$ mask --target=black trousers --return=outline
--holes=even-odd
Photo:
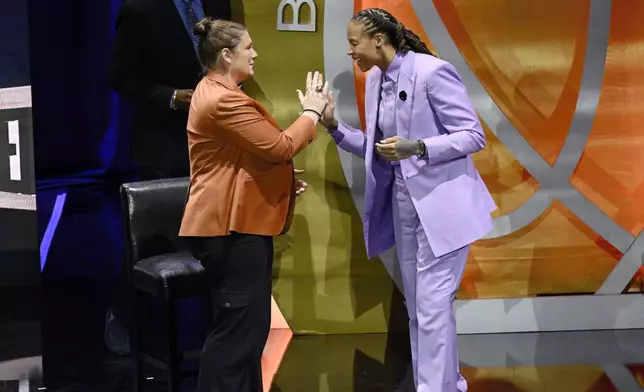
[[[213,310],[213,318],[210,332],[204,344],[202,352],[197,392],[262,392],[261,356],[270,330],[273,251],[273,237],[234,233],[228,236],[207,238],[190,238],[190,249],[196,259],[200,260],[206,271]]]

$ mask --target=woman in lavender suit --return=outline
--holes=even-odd
[[[366,163],[366,183],[364,233],[368,256],[373,257],[396,245],[409,317],[414,380],[418,392],[465,392],[468,384],[458,371],[456,331],[453,303],[464,269],[471,244],[482,237],[492,229],[491,213],[496,206],[474,165],[470,155],[485,147],[484,133],[458,74],[451,65],[433,56],[417,35],[407,29],[385,10],[371,8],[360,12],[353,17],[348,27],[349,54],[363,72],[373,69],[367,77],[365,106],[366,134],[334,120],[334,104],[331,95],[321,121],[341,148],[364,158]]]

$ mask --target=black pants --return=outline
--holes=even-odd
[[[196,259],[200,260],[206,271],[213,310],[213,318],[210,332],[203,346],[197,392],[262,392],[261,356],[270,330],[271,302],[271,286],[273,255],[273,237],[233,233],[229,236],[208,238],[190,238],[191,250]]]

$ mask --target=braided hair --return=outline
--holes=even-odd
[[[378,33],[384,34],[397,51],[405,53],[411,50],[417,53],[422,53],[434,56],[436,57],[418,35],[406,28],[391,14],[383,9],[375,8],[368,8],[357,13],[351,20],[362,24],[364,29],[364,33],[371,36]]]

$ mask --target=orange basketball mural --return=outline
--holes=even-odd
[[[236,1],[237,13],[248,27],[260,55],[254,80],[245,85],[247,91],[264,103],[284,126],[291,122],[300,109],[293,91],[301,86],[301,75],[312,69],[322,69],[333,87],[341,120],[358,128],[364,121],[364,77],[347,57],[346,24],[356,11],[372,6],[386,9],[422,38],[437,55],[453,64],[460,74],[480,118],[487,137],[487,147],[473,158],[499,208],[493,214],[495,228],[486,238],[474,244],[455,306],[460,333],[478,333],[581,329],[631,328],[644,325],[644,295],[620,295],[626,292],[643,292],[642,271],[644,212],[644,174],[637,170],[644,164],[642,123],[644,36],[640,21],[644,18],[644,3],[626,0],[528,0],[517,2],[502,0],[328,0],[290,1],[282,21],[307,20],[308,6],[316,6],[317,18],[307,32],[276,30],[275,3],[262,0]],[[298,202],[293,229],[278,241],[274,276],[275,314],[280,316],[265,353],[267,380],[272,376],[290,339],[291,334],[340,334],[385,332],[405,317],[393,252],[380,255],[379,260],[367,260],[360,216],[363,206],[365,162],[339,151],[322,129],[318,141],[296,158],[296,166],[305,169],[309,190]],[[545,383],[508,384],[509,374],[535,371],[519,365],[504,369],[479,368],[466,370],[479,390],[502,390],[503,385],[528,391],[546,389]],[[577,391],[611,390],[610,382],[601,367],[566,370],[583,373]],[[352,355],[345,355],[342,363],[320,364],[341,371],[353,368]],[[280,46],[292,48],[296,61],[285,61],[285,52],[274,48]],[[284,367],[297,359],[285,357]],[[557,370],[536,369],[541,375]],[[630,369],[641,380],[641,369]]]
[[[451,38],[475,76],[498,107],[525,140],[550,167],[567,158],[561,155],[570,133],[575,131],[573,120],[579,113],[580,94],[587,56],[590,12],[590,1],[561,2],[554,0],[527,2],[514,6],[502,1],[487,1],[482,4],[456,0],[434,0],[434,5]],[[553,200],[534,220],[508,234],[478,242],[474,247],[458,298],[501,298],[543,295],[596,293],[615,269],[628,246],[616,246],[598,233],[565,204]],[[643,160],[644,134],[638,131],[642,115],[635,107],[641,101],[642,85],[632,82],[643,77],[640,65],[644,54],[634,43],[641,42],[644,33],[632,23],[622,23],[644,13],[644,6],[634,7],[627,1],[614,1],[606,59],[605,77],[591,131],[581,157],[569,179],[571,184],[617,224],[635,237],[642,229],[644,205],[637,196],[644,195],[644,176],[639,169]],[[474,158],[499,207],[494,216],[498,218],[516,211],[528,201],[542,185],[516,158],[482,120],[488,140],[488,147]],[[372,7],[385,8],[409,28],[417,32],[439,56],[430,36],[425,30],[412,0],[355,0],[354,11]],[[357,103],[361,116],[364,110],[364,75],[354,68]],[[623,283],[620,292],[632,288],[636,278]]]

